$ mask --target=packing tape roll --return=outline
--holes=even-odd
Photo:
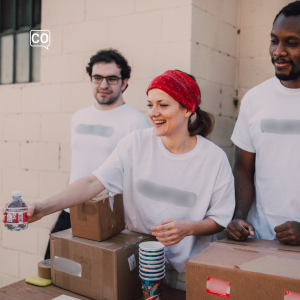
[[[38,276],[41,278],[47,279],[51,279],[51,259],[47,259],[49,260],[45,260],[38,263]]]

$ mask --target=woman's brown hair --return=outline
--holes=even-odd
[[[200,109],[200,105],[195,111],[196,118],[192,121],[193,116],[190,116],[188,123],[188,129],[190,136],[200,135],[206,138],[213,130],[214,126],[214,120],[215,122],[213,115]],[[194,80],[196,83],[198,87],[201,96],[201,92],[199,86],[196,81],[196,79],[194,76],[179,70],[175,70],[184,73]],[[181,107],[187,109],[183,104],[179,103]]]

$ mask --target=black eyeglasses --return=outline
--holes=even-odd
[[[110,85],[115,85],[117,84],[119,79],[123,79],[116,76],[109,76],[105,77],[98,75],[94,75],[90,77],[92,78],[91,79],[93,83],[97,84],[101,84],[104,78],[105,80],[106,78],[107,83]]]

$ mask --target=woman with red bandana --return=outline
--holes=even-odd
[[[171,70],[153,79],[147,90],[148,100],[148,114],[153,124],[153,128],[134,131],[120,141],[116,148],[106,161],[92,174],[79,180],[68,186],[58,194],[42,202],[28,203],[28,210],[29,222],[33,222],[53,212],[85,202],[106,189],[113,195],[123,193],[126,222],[127,229],[153,235],[166,246],[165,250],[167,266],[166,273],[166,282],[174,288],[185,289],[185,262],[204,249],[213,240],[213,235],[223,230],[231,220],[234,210],[235,203],[234,194],[234,180],[228,160],[224,152],[217,146],[206,139],[213,129],[213,119],[211,115],[201,110],[199,106],[201,101],[200,91],[194,77],[183,72]]]

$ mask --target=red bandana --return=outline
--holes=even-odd
[[[197,85],[195,81],[183,72],[173,70],[169,70],[157,77],[152,80],[147,90],[146,94],[148,95],[149,90],[157,88],[165,92],[171,96],[175,100],[182,104],[194,114],[201,101],[200,93]]]

